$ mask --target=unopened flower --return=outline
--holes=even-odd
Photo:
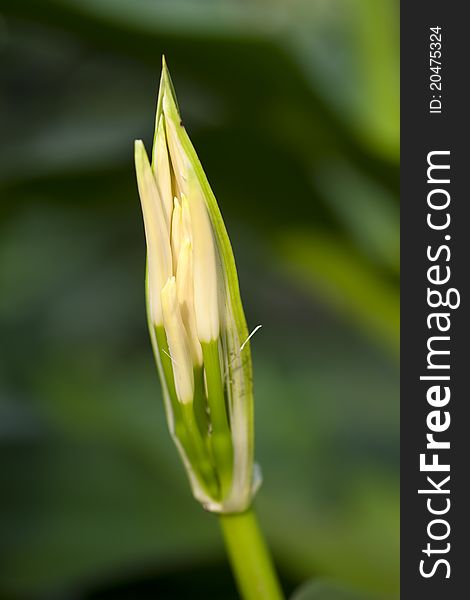
[[[164,61],[157,106],[156,123],[151,164],[141,140],[135,142],[135,162],[147,243],[147,265],[146,288],[149,329],[162,384],[169,429],[184,462],[195,497],[209,510],[223,513],[242,512],[249,506],[259,481],[253,458],[253,409],[251,359],[247,328],[240,298],[236,268],[230,242],[217,203],[182,122],[168,71]]]

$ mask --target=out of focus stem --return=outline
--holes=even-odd
[[[245,513],[222,515],[219,516],[225,543],[235,579],[241,596],[245,600],[283,600],[284,596],[267,546],[264,539],[253,510],[249,509]]]

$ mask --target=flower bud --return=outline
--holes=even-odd
[[[156,123],[151,168],[142,142],[136,142],[135,162],[147,241],[147,306],[150,334],[163,389],[169,428],[186,468],[194,496],[210,511],[228,513],[246,511],[260,482],[260,476],[253,459],[253,407],[251,361],[248,333],[239,292],[237,272],[229,239],[217,203],[182,122],[168,71],[164,60],[157,106]]]

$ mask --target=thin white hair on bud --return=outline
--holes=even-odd
[[[161,350],[163,354],[164,354],[169,357],[172,363],[176,365],[177,365],[177,364],[168,352],[163,348]]]
[[[252,331],[241,345],[238,351],[232,354],[232,357],[230,361],[227,365],[223,376],[226,380],[229,374],[230,368],[238,357],[239,357],[241,353],[244,349],[252,337],[262,328],[262,324],[258,324]],[[238,368],[242,368],[240,364]]]
[[[262,328],[262,324],[258,324],[260,325],[257,325],[242,344],[240,347],[240,352],[242,352],[244,348],[251,338]]]
[[[197,334],[194,309],[194,294],[192,248],[190,240],[185,238],[182,243],[178,260],[177,275],[176,274],[177,292],[182,319],[185,326],[189,341],[193,363],[197,365],[202,365],[203,361],[202,349]]]
[[[164,116],[161,115],[158,123],[155,143],[154,172],[164,209],[166,222],[169,230],[171,225],[171,217],[173,206],[170,163],[166,138],[164,120]]]
[[[185,403],[192,402],[194,394],[194,381],[193,364],[191,358],[191,353],[187,336],[180,312],[177,296],[175,276],[171,276],[167,281],[161,292],[161,296],[163,315],[163,322],[173,366],[173,370],[176,393],[180,402]]]
[[[151,321],[157,325],[162,324],[162,313],[160,295],[160,291],[172,272],[172,259],[170,247],[169,232],[166,225],[162,203],[145,148],[141,140],[135,140],[135,163],[138,186],[143,215],[147,246],[148,282],[147,281]]]

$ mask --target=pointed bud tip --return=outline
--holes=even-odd
[[[146,152],[144,144],[142,140],[138,139],[134,141],[134,152],[135,160],[140,162],[146,154]]]
[[[175,91],[166,61],[163,55],[162,60],[162,69],[159,94],[161,98],[161,107],[166,118],[173,118],[174,120],[179,122],[179,117],[180,113]]]
[[[168,67],[167,61],[165,55],[166,54],[162,54],[162,77],[167,85],[171,88],[173,92],[173,85],[172,85],[170,73]]]

